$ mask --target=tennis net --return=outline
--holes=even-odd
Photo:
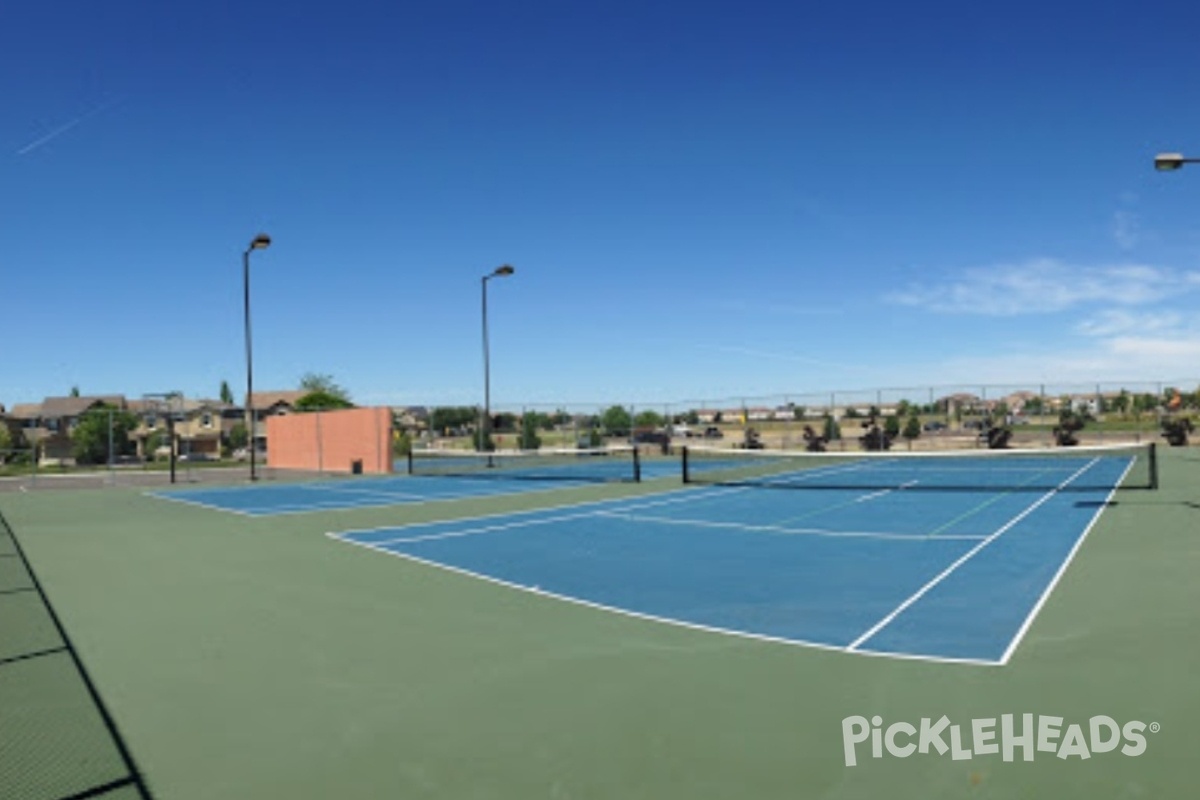
[[[1123,488],[1155,489],[1159,485],[1155,444],[1141,444],[1062,448],[920,452],[898,452],[824,453],[685,447],[682,456],[683,482],[698,484],[745,485],[789,488],[1002,491],[1096,491]]]
[[[424,450],[415,449],[409,453],[407,472],[412,475],[533,480],[552,480],[606,482],[640,482],[640,463],[637,448],[630,446],[586,449],[547,449],[520,451],[515,450],[487,452]]]

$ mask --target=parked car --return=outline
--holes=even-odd
[[[670,442],[670,437],[665,431],[649,430],[639,430],[634,432],[631,438],[631,442],[635,444],[656,444],[662,446],[668,446]]]
[[[927,432],[936,432],[948,429],[946,423],[939,421],[928,421],[923,426],[923,430]]]
[[[708,439],[720,439],[724,437],[724,435],[720,429],[714,426],[708,426],[703,433],[703,438]]]

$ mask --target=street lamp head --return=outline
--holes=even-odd
[[[515,269],[512,265],[505,264],[495,269],[492,275],[501,276],[514,275]]]
[[[252,241],[250,245],[250,249],[266,249],[271,243],[270,237],[266,234],[260,232]]]
[[[1160,153],[1155,158],[1155,168],[1160,171],[1170,171],[1180,169],[1185,162],[1184,155],[1177,153]]]

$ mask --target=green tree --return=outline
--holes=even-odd
[[[601,416],[601,425],[610,436],[629,436],[631,429],[631,417],[626,409],[618,405],[614,405],[603,412]]]
[[[634,421],[635,426],[640,428],[645,427],[655,428],[660,427],[664,424],[664,418],[659,414],[652,410],[646,410],[638,413]]]
[[[412,450],[412,441],[409,432],[397,429],[393,439],[393,451],[394,457],[407,457]]]
[[[915,409],[912,403],[906,399],[902,399],[897,403],[896,410],[896,415],[899,417],[904,418],[908,417],[911,413],[915,413]]]
[[[915,413],[908,417],[901,434],[904,438],[908,440],[910,449],[912,441],[920,437],[922,431],[920,420]]]
[[[72,453],[78,464],[95,464],[106,463],[109,459],[109,423],[111,414],[112,432],[113,456],[132,454],[134,447],[129,438],[129,433],[139,425],[136,416],[109,405],[102,404],[82,415],[71,435],[72,445]]]
[[[316,411],[355,408],[354,404],[342,395],[317,390],[310,392],[297,400],[294,405],[294,409],[298,412],[312,412]]]
[[[333,376],[308,372],[300,380],[299,389],[311,393],[321,393],[336,397],[348,402],[350,398],[346,390],[333,381]]]
[[[794,420],[803,420],[805,417],[806,409],[804,406],[794,405],[791,408]]]
[[[884,425],[884,431],[889,437],[894,438],[900,433],[900,421],[898,416],[894,415],[890,415],[885,418]]]
[[[693,426],[698,425],[700,421],[698,414],[695,410],[688,410],[682,417],[682,422],[687,425]]]
[[[80,397],[80,388],[76,385],[71,387],[69,395],[72,397]]]
[[[1,451],[15,449],[14,439],[8,426],[0,420],[0,463],[3,463],[5,454]]]
[[[219,397],[222,403],[228,405],[232,405],[236,402],[234,396],[227,381],[221,381]]]
[[[832,415],[826,414],[824,418],[824,423],[823,436],[828,441],[841,440],[841,434],[840,427]]]
[[[538,432],[538,424],[542,415],[534,413],[527,413],[522,420],[520,432],[520,449],[525,450],[535,450],[541,447],[542,442]]]
[[[155,429],[147,436],[144,448],[144,452],[146,460],[153,461],[155,458],[155,454],[159,447],[163,446],[166,442],[167,435],[165,431]]]
[[[248,443],[249,437],[247,426],[242,422],[238,420],[230,429],[228,437],[230,448],[239,449],[246,447]]]
[[[444,434],[451,429],[456,429],[478,424],[479,416],[479,409],[471,407],[438,407],[431,410],[430,421],[431,429],[439,435]]]

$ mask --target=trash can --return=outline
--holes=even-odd
[[[360,458],[359,460],[352,460],[351,465],[351,474],[358,475],[363,474],[363,462]]]

